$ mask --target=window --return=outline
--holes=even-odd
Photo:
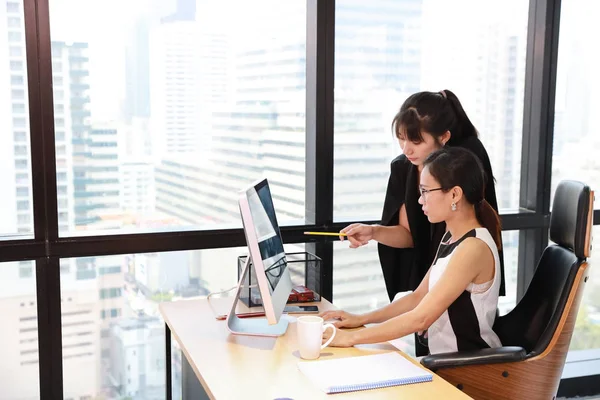
[[[63,324],[63,347],[79,343],[78,333],[89,331],[92,327],[96,329],[90,337],[94,340],[91,358],[65,359],[71,352],[63,351],[64,392],[74,395],[91,394],[94,399],[112,389],[115,381],[127,376],[127,364],[137,365],[141,368],[132,368],[131,379],[140,383],[140,393],[164,393],[165,375],[164,324],[157,311],[159,303],[198,296],[205,296],[210,292],[218,292],[232,287],[238,280],[237,270],[238,256],[247,254],[246,248],[227,248],[215,250],[124,255],[61,260],[61,288]],[[117,269],[111,274],[98,275],[92,280],[78,278],[77,269],[92,265],[98,269],[122,266],[122,272]],[[90,302],[89,292],[91,287],[97,287],[102,291],[119,295]],[[160,359],[160,369],[155,362],[131,363],[130,356],[148,354]],[[286,251],[304,251],[304,245],[286,245]],[[173,367],[174,379],[181,380],[181,371]],[[109,364],[112,368],[101,368]],[[19,310],[18,301],[14,306]],[[94,364],[98,368],[88,368]],[[117,384],[125,384],[121,379]]]
[[[0,399],[33,398],[40,398],[39,385],[35,384],[39,380],[37,312],[37,305],[35,270],[33,261],[0,263],[0,306],[4,320],[2,334],[5,339],[0,341],[0,373],[2,384]]]
[[[13,100],[22,100],[25,98],[25,94],[23,90],[21,89],[15,89],[17,90],[12,90],[12,92],[11,92]]]
[[[14,138],[15,142],[23,142],[27,140],[27,133],[22,131],[19,131],[15,130],[13,136],[14,134]]]
[[[10,61],[10,67],[11,71],[17,72],[18,71],[22,71],[23,69],[23,61]]]
[[[75,180],[69,193],[73,195],[73,223],[59,232],[62,237],[81,231],[109,234],[121,229],[130,230],[142,225],[176,229],[182,226],[241,225],[237,199],[237,192],[262,176],[269,178],[280,222],[305,219],[305,80],[306,2],[302,0],[285,1],[263,0],[236,3],[235,16],[230,11],[230,3],[216,0],[199,2],[188,0],[157,10],[153,2],[145,0],[121,15],[111,30],[107,31],[104,21],[115,18],[113,10],[122,8],[121,1],[96,2],[85,7],[77,0],[50,2],[51,13],[52,57],[54,64],[53,79],[63,85],[54,88],[55,104],[65,104],[64,113],[56,114],[56,127],[65,122],[65,138],[78,137],[73,148],[72,167],[74,172],[83,172],[86,178]],[[149,160],[145,166],[125,165],[133,157]],[[123,43],[126,50],[123,56],[115,52],[114,43]],[[94,125],[93,120],[116,121],[107,125]],[[124,93],[124,102],[115,101],[115,93]],[[94,38],[94,44],[82,41],[82,37]],[[93,196],[101,191],[105,196]]]
[[[21,172],[16,174],[16,180],[17,184],[26,184],[28,179],[28,174],[26,173]]]
[[[567,179],[579,180],[586,183],[598,192],[597,182],[600,182],[600,164],[596,151],[600,143],[596,126],[595,111],[600,108],[598,93],[600,89],[600,77],[592,66],[600,60],[597,53],[587,51],[590,45],[594,45],[600,34],[600,27],[589,22],[600,18],[600,3],[593,0],[581,0],[562,3],[558,54],[552,173],[552,193],[554,193],[559,181]],[[596,194],[595,209],[600,208],[600,196]]]
[[[528,2],[519,0],[492,3],[473,0],[419,2],[406,0],[386,0],[373,4],[356,0],[337,0],[336,5],[334,159],[334,218],[339,219],[378,219],[381,215],[391,160],[401,152],[391,128],[392,119],[406,98],[414,92],[449,89],[456,93],[478,131],[490,157],[497,184],[496,189],[500,209],[517,209],[519,197],[520,167],[528,10]]]
[[[29,224],[31,221],[29,214],[19,214],[17,215],[18,223],[21,224]]]
[[[12,110],[14,114],[20,114],[25,113],[26,109],[24,104],[20,103],[13,103]]]
[[[121,293],[122,289],[120,288],[106,288],[100,290],[100,299],[116,298],[117,297],[121,296]]]
[[[17,47],[11,46],[9,52],[10,56],[14,57],[18,57],[23,55],[23,51],[21,47]]]
[[[92,359],[98,368],[81,368],[90,365],[90,359],[66,359],[67,353],[63,352],[63,371],[65,392],[74,394],[91,393],[93,398],[111,389],[115,379],[127,375],[128,357],[144,354],[152,354],[153,359],[158,358],[160,363],[148,362],[133,372],[132,380],[140,382],[142,392],[164,393],[165,353],[164,323],[157,312],[159,303],[199,296],[204,298],[208,293],[226,290],[238,282],[238,256],[247,255],[246,247],[212,250],[124,255],[61,260],[61,288],[63,324],[63,347],[79,343],[78,334],[95,327]],[[78,269],[86,268],[91,265],[98,269],[107,269],[107,273],[98,275],[91,280],[79,278]],[[116,294],[92,302],[88,300],[90,287],[96,287],[108,294]],[[286,252],[304,251],[304,244],[286,245]],[[180,372],[173,368],[174,379],[181,379]],[[105,363],[111,365],[110,369],[100,368]],[[122,265],[122,271],[114,267]]]
[[[8,34],[8,38],[10,43],[18,43],[20,42],[22,37],[22,33],[20,32],[9,31]]]
[[[29,154],[28,153],[28,147],[25,145],[19,145],[14,147],[14,151],[15,155],[21,156]]]
[[[10,28],[20,28],[21,26],[21,19],[17,17],[9,17],[7,21],[7,26]]]
[[[15,160],[15,165],[16,169],[20,170],[24,169],[28,167],[28,163],[26,159],[21,158]],[[17,189],[17,193],[19,196],[24,195],[27,193],[27,188],[19,187]],[[23,183],[18,179],[17,179],[18,183]]]
[[[16,13],[20,12],[20,6],[18,2],[7,2],[6,5],[7,12],[12,13]]]
[[[16,86],[24,84],[24,77],[22,76],[15,75],[11,75],[11,84]]]

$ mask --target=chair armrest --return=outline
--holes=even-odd
[[[458,367],[470,365],[476,365],[500,363],[518,362],[524,360],[526,356],[526,351],[521,347],[505,346],[507,347],[490,348],[472,351],[457,352],[426,356],[421,359],[421,364],[431,370],[436,370],[442,368]]]

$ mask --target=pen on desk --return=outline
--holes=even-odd
[[[304,232],[305,235],[311,235],[330,236],[347,236],[347,234],[346,233],[336,232]]]
[[[248,313],[242,313],[237,314],[235,315],[239,318],[245,318],[256,317],[265,316],[265,312],[252,312]],[[227,319],[227,314],[217,315],[216,318],[218,320],[223,320]]]

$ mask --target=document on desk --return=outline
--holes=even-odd
[[[431,381],[433,377],[431,373],[419,367],[395,352],[388,353],[317,361],[302,361],[298,363],[299,370],[310,379],[315,385],[328,394],[372,389]]]

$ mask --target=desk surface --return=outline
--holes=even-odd
[[[232,299],[227,298],[206,300],[187,300],[160,304],[160,311],[171,332],[210,398],[223,399],[248,398],[273,399],[280,398],[303,399],[344,399],[348,398],[391,399],[427,399],[431,398],[458,399],[470,398],[435,374],[432,382],[393,387],[381,389],[332,395],[326,395],[298,370],[297,364],[300,359],[296,344],[296,322],[290,323],[286,334],[278,338],[233,335],[227,330],[226,321],[218,321],[214,316],[228,312]],[[374,345],[362,345],[351,348],[334,348],[328,347],[322,350],[320,360],[397,351],[392,345],[386,343]],[[325,300],[315,303],[322,310],[335,308],[328,302]],[[237,312],[245,312],[249,310],[241,305]],[[400,353],[418,365],[416,361],[401,352]]]

